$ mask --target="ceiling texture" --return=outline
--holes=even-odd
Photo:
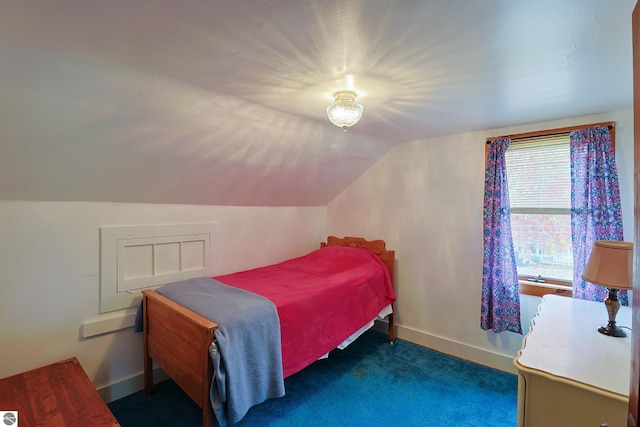
[[[0,3],[0,199],[54,201],[95,201],[253,206],[324,206],[397,144],[413,140],[632,108],[631,13],[636,0],[231,0],[19,0]],[[365,110],[361,121],[346,132],[327,121],[326,109],[335,91],[353,89]]]

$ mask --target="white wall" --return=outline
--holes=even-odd
[[[81,323],[89,319],[99,318],[100,226],[218,222],[217,232],[214,237],[213,252],[215,275],[269,264],[306,253],[318,247],[325,238],[326,220],[324,207],[300,208],[221,207],[174,205],[124,204],[81,202],[68,203],[0,201],[0,378],[73,356],[77,358],[98,389],[133,378],[139,390],[143,359],[142,337],[130,328],[90,338],[81,338]],[[107,393],[107,400],[120,396]],[[125,387],[124,394],[134,391]]]
[[[353,235],[385,239],[389,248],[397,251],[397,309],[400,337],[451,354],[504,370],[514,371],[512,361],[521,345],[522,335],[508,332],[497,334],[480,330],[480,305],[483,245],[482,232],[485,141],[489,137],[596,122],[616,121],[616,153],[622,200],[625,240],[633,242],[633,111],[619,112],[530,125],[482,131],[405,143],[392,150],[331,203],[327,209],[328,234]],[[541,298],[524,295],[521,300],[523,329],[526,333]]]

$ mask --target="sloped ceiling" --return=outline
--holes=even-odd
[[[0,3],[0,199],[133,202],[226,205],[307,206],[327,204],[396,144],[417,139],[632,108],[632,61],[630,16],[635,0],[482,0],[360,0],[356,1],[252,0],[19,0]],[[325,110],[336,90],[354,89],[364,107],[363,119],[346,133],[328,122]]]

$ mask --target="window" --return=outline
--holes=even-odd
[[[541,296],[550,293],[572,296],[573,258],[573,250],[571,240],[571,167],[569,134],[573,130],[597,126],[608,126],[614,151],[615,151],[615,127],[613,122],[593,124],[505,136],[512,141],[506,153],[506,163],[511,213],[511,229],[521,294]]]
[[[525,138],[512,142],[506,153],[506,162],[511,213],[511,229],[518,273],[523,293],[542,294],[552,292],[570,295],[573,270],[573,263],[571,237],[571,175],[569,135]]]

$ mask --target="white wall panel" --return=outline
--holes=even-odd
[[[170,224],[146,226],[108,226],[100,228],[100,284],[101,290],[100,311],[103,313],[135,307],[140,303],[142,290],[156,287],[163,284],[185,280],[192,278],[209,276],[213,275],[211,255],[217,224]]]

